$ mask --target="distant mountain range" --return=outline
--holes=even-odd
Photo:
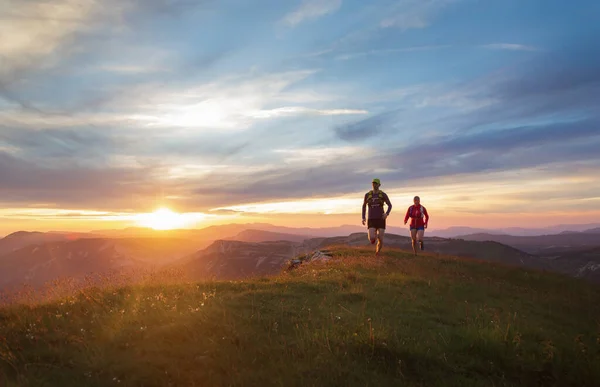
[[[307,235],[303,235],[291,234],[267,231],[251,229],[246,229],[248,230],[244,230],[232,237],[224,238],[222,239],[229,240],[233,240],[245,242],[252,242],[254,243],[270,241],[282,241],[301,242],[307,239],[314,238],[314,236]]]
[[[1,239],[0,240],[0,256],[19,249],[26,246],[53,242],[75,240],[83,238],[91,238],[95,237],[94,234],[88,233],[66,233],[50,232],[46,233],[40,232],[34,232],[20,231],[11,234]]]
[[[14,288],[26,284],[35,287],[39,287],[50,281],[65,278],[80,280],[89,275],[102,274],[121,270],[125,268],[134,270],[142,268],[148,268],[160,267],[170,263],[175,260],[188,255],[197,250],[194,243],[184,239],[150,238],[83,238],[69,241],[64,240],[29,244],[16,250],[0,255],[0,289]],[[25,239],[31,239],[31,235],[19,234]]]
[[[565,232],[553,235],[527,236],[500,235],[485,233],[472,234],[456,237],[456,238],[473,241],[493,241],[511,246],[532,254],[544,254],[577,250],[591,247],[600,246],[600,232],[591,232],[594,230],[590,230],[586,232]]]
[[[209,247],[171,264],[174,267],[183,267],[185,272],[193,279],[220,278],[233,279],[278,272],[287,261],[291,258],[333,245],[366,246],[370,244],[363,233],[354,233],[347,236],[310,238],[301,242],[285,241],[244,242],[231,240],[217,240]],[[482,241],[428,237],[425,244],[427,253],[457,256],[504,263],[516,266],[557,272],[594,281],[600,283],[600,241],[592,248],[573,247],[570,251],[555,251],[553,255],[532,254],[492,240]],[[387,234],[385,238],[385,246],[410,250],[410,238],[394,234]]]
[[[306,239],[302,242],[280,241],[262,242],[258,243],[227,240],[216,241],[209,247],[171,264],[174,267],[184,266],[184,271],[193,279],[217,278],[222,279],[233,279],[279,272],[284,264],[291,258],[333,245],[366,246],[369,242],[363,233],[355,233],[348,236]],[[428,238],[426,242],[427,252],[466,257],[502,262],[515,265],[548,269],[549,267],[544,260],[510,247],[494,242],[479,242],[460,240],[452,240],[441,238]],[[385,240],[385,246],[410,249],[410,241],[408,237],[392,234],[387,234]]]
[[[81,279],[90,274],[141,268],[180,268],[193,278],[233,278],[272,273],[279,270],[290,258],[334,244],[358,246],[369,245],[364,228],[359,227],[359,232],[331,235],[357,228],[351,225],[323,229],[278,227],[264,224],[215,226],[198,230],[155,231],[150,229],[134,228],[124,230],[96,231],[92,233],[64,233],[16,232],[0,240],[0,290],[25,284],[38,287],[48,281],[63,277]],[[600,228],[593,228],[583,232],[562,232],[554,235],[522,236],[482,233],[446,238],[427,236],[425,252],[468,257],[566,273],[571,275],[600,281],[600,259],[597,252],[600,247]],[[410,249],[410,241],[404,232],[400,234],[386,233],[385,246]],[[465,231],[463,227],[453,231]],[[263,231],[256,227],[269,228]]]
[[[563,233],[579,232],[592,233],[600,233],[600,223],[593,223],[591,224],[572,224],[558,225],[542,228],[531,228],[513,227],[494,229],[463,227],[451,227],[446,229],[438,230],[433,229],[428,231],[428,235],[451,238],[472,234],[512,235],[517,236],[530,236],[551,235]]]
[[[299,236],[316,237],[330,237],[361,232],[365,232],[365,227],[361,225],[343,225],[335,227],[310,228],[306,227],[301,228],[277,226],[266,223],[248,223],[244,224],[234,224],[216,225],[198,229],[184,229],[165,231],[159,231],[148,228],[134,227],[123,229],[115,229],[95,230],[88,233],[57,232],[39,233],[38,237],[60,240],[66,235],[72,237],[139,237],[168,238],[173,237],[208,241],[207,245],[214,240],[231,238],[246,230],[254,230]],[[448,238],[452,238],[472,234],[481,234],[525,236],[534,236],[576,232],[600,233],[600,223],[593,223],[589,224],[570,224],[558,225],[542,228],[530,228],[514,227],[494,229],[476,228],[459,226],[442,229],[431,228],[426,231],[426,235]],[[389,226],[387,232],[401,235],[408,235],[408,230],[406,226],[399,227]]]

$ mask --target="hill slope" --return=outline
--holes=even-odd
[[[19,231],[8,235],[4,238],[0,238],[0,256],[28,246],[41,244],[51,242],[72,240],[79,238],[82,234],[54,233],[33,232],[23,231]]]
[[[545,258],[550,261],[553,270],[567,274],[575,277],[584,278],[588,280],[600,283],[600,247],[589,249],[572,251],[559,254],[546,256]]]
[[[421,256],[416,258],[404,251],[387,249],[382,259],[374,260],[371,249],[343,247],[333,249],[333,260],[307,264],[278,276],[245,281],[142,285],[110,290],[91,289],[57,303],[34,306],[14,306],[0,310],[0,384],[17,385],[104,386],[108,385],[145,386],[231,385],[240,386],[336,386],[340,385],[381,386],[509,386],[513,385],[548,386],[595,386],[600,378],[599,288],[573,278],[448,257]]]
[[[537,257],[514,248],[494,241],[470,241],[459,239],[451,239],[435,237],[425,237],[426,251],[441,254],[458,256],[500,262],[520,266],[524,266],[538,268],[546,268],[545,261]],[[313,248],[318,248],[334,244],[340,245],[357,246],[368,246],[369,242],[364,233],[356,233],[345,237],[323,238],[317,238],[305,241],[305,244]],[[386,234],[385,239],[385,246],[406,249],[411,249],[411,241],[409,237],[393,234]]]
[[[362,246],[371,246],[364,233],[357,233],[347,236],[307,239],[300,243],[282,240],[277,241],[254,243],[226,240],[216,241],[208,247],[180,260],[173,263],[171,267],[182,269],[192,280],[215,279],[236,279],[278,273],[285,264],[291,259],[329,245]],[[512,248],[495,242],[478,242],[437,238],[426,238],[427,251],[442,254],[460,256],[500,262],[515,265],[543,269],[547,268],[547,261]],[[387,234],[385,238],[385,246],[408,249],[411,245],[410,238],[393,234]]]
[[[232,237],[222,239],[256,243],[271,241],[282,241],[301,242],[307,239],[313,238],[312,236],[300,235],[291,234],[267,231],[251,229],[247,229],[243,231]]]
[[[272,274],[280,272],[285,262],[296,255],[298,251],[295,243],[287,241],[279,241],[255,243],[236,241],[216,241],[209,247],[173,263],[170,267],[182,269],[187,274],[188,278],[197,280],[204,279],[235,279],[259,275]]]
[[[196,250],[196,246],[185,240],[164,238],[157,239],[151,238],[127,238],[111,239],[99,238],[95,239],[87,238],[71,241],[54,242],[35,245],[30,245],[0,256],[0,291],[25,284],[38,288],[49,282],[65,277],[75,280],[83,280],[86,275],[101,274],[116,270],[131,269],[139,269],[168,263],[187,255]]]
[[[164,236],[160,238],[147,237],[127,238],[84,238],[71,241],[53,242],[27,246],[0,257],[0,291],[13,289],[25,284],[38,288],[54,280],[67,277],[78,282],[90,275],[99,275],[127,269],[128,275],[132,271],[166,265],[173,269],[185,271],[192,280],[219,279],[233,279],[278,273],[288,260],[332,244],[352,246],[370,246],[365,233],[356,233],[346,236],[304,239],[300,242],[282,240],[251,243],[234,240],[218,240],[205,248],[205,242]],[[466,257],[511,264],[518,266],[562,272],[600,282],[600,271],[584,257],[580,259],[557,259],[553,256],[538,257],[499,243],[490,241],[483,242],[427,237],[426,242],[426,252]],[[392,247],[410,249],[410,238],[388,233],[385,239],[385,248]],[[283,234],[276,234],[260,232],[241,235],[279,239]]]

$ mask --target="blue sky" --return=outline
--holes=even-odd
[[[416,193],[439,214],[440,224],[512,222],[516,214],[534,215],[540,223],[562,221],[564,216],[592,222],[600,215],[600,107],[600,2],[585,0],[577,2],[556,1],[398,0],[365,2],[343,0],[259,1],[175,0],[1,0],[0,53],[0,203],[5,224],[34,219],[61,220],[122,219],[163,205],[204,218],[234,216],[239,220],[304,214],[306,223],[325,213],[333,223],[358,218],[362,196],[374,176],[382,179],[383,188],[402,209]]]

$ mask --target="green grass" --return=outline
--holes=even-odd
[[[373,257],[372,249],[339,247],[332,250],[335,258],[329,262],[309,264],[279,276],[232,282],[132,286],[115,289],[89,289],[61,301],[39,305],[17,305],[0,309],[0,386],[25,386],[348,386],[596,386],[600,384],[600,288],[571,278],[468,260],[430,256],[414,257],[403,251],[388,249],[380,260]]]

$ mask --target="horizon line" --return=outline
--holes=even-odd
[[[164,230],[141,226],[134,226],[119,228],[92,229],[85,231],[63,230],[55,230],[41,231],[33,229],[29,230],[23,229],[15,230],[4,235],[0,235],[0,239],[21,232],[50,234],[48,233],[83,234],[89,234],[105,232],[112,232],[132,230],[143,230],[148,232],[163,233],[170,233],[186,231],[198,231],[207,229],[213,227],[222,227],[236,225],[242,226],[253,225],[259,225],[275,227],[283,229],[300,230],[304,229],[317,230],[335,229],[344,227],[365,228],[365,226],[346,224],[342,224],[337,226],[321,227],[300,227],[280,226],[269,223],[261,222],[252,222],[250,223],[230,223],[211,225],[204,227],[177,228]],[[462,225],[457,225],[438,229],[434,227],[426,229],[429,231],[448,231],[461,228],[474,230],[487,231],[520,230],[528,231],[535,230],[548,230],[553,228],[566,227],[588,227],[593,228],[600,227],[600,222],[594,223],[563,223],[540,227],[500,227],[496,228],[480,227],[473,227]],[[407,228],[407,226],[388,226],[388,229],[402,229]],[[575,232],[582,232],[586,231],[563,230],[558,232],[572,231]],[[259,230],[257,231],[275,232],[277,231]]]

